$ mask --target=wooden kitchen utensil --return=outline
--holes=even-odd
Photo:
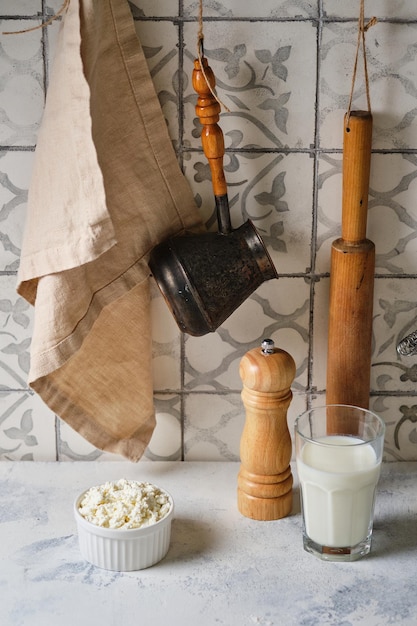
[[[371,356],[373,301],[375,258],[375,246],[366,236],[372,133],[372,114],[366,111],[352,111],[344,118],[342,230],[341,237],[332,243],[331,253],[330,292],[328,339],[326,403],[355,405],[364,408],[369,406]]]
[[[294,379],[296,370],[293,358],[285,351],[274,347],[274,342],[266,338],[262,343],[262,347],[253,349],[246,353],[241,361],[239,372],[243,383],[242,398],[246,411],[246,419],[240,443],[241,466],[238,477],[238,509],[244,516],[262,521],[279,519],[289,514],[292,507],[292,489],[293,479],[290,464],[292,449],[292,444],[287,422],[287,411],[292,398],[291,385]]]
[[[196,111],[203,128],[201,136],[204,152],[210,166],[219,231],[174,237],[162,242],[151,251],[149,265],[153,275],[180,329],[190,335],[199,336],[214,331],[265,281],[279,277],[261,236],[250,219],[238,228],[232,229],[226,183],[223,167],[224,147],[224,136],[219,124],[220,105],[212,93],[215,86],[215,78],[206,58],[194,60],[193,85],[198,97]]]

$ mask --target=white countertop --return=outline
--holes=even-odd
[[[417,621],[417,463],[384,463],[378,490],[372,553],[354,564],[322,562],[303,550],[298,490],[295,486],[293,514],[283,519],[271,522],[259,522],[245,518],[238,511],[236,501],[238,463],[206,462],[145,462],[138,464],[123,462],[34,463],[30,462],[0,462],[0,621],[3,626],[204,626],[341,626],[415,625]],[[170,549],[165,559],[152,568],[135,572],[120,573],[97,569],[80,557],[72,508],[74,498],[85,488],[122,477],[154,482],[172,493],[176,505]]]

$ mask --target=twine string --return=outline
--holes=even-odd
[[[366,32],[377,23],[377,17],[372,17],[366,25],[364,22],[364,10],[365,0],[361,0],[360,5],[360,11],[358,23],[358,35],[355,58],[353,71],[351,89],[346,119],[348,125],[350,116],[353,97],[357,71],[359,52],[362,43],[364,69],[365,83],[368,112],[371,113],[371,106],[369,82],[367,62],[366,52],[365,37]]]
[[[64,0],[63,4],[57,12],[46,21],[33,27],[17,31],[3,31],[2,34],[5,35],[12,35],[28,33],[36,30],[44,28],[49,25],[53,23],[63,12],[67,10],[68,6],[69,6],[70,0]]]
[[[203,62],[204,52],[204,43],[203,20],[203,0],[199,0],[199,12],[198,21],[199,25],[197,37],[197,55],[202,73],[206,83],[212,95],[221,107],[223,107],[225,111],[230,112],[230,110],[221,100],[217,95],[210,83],[206,74]]]
[[[199,0],[199,8],[198,23],[199,25],[197,39],[197,49],[198,51],[203,50],[204,35],[203,30],[203,0]]]

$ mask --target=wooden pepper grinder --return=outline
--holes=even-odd
[[[246,419],[240,442],[241,465],[238,477],[238,509],[246,517],[263,521],[280,519],[290,513],[292,506],[292,491],[293,479],[290,464],[292,449],[292,444],[287,422],[287,411],[292,398],[291,386],[295,376],[296,368],[293,358],[283,350],[276,348],[272,339],[264,339],[261,348],[253,349],[246,353],[240,363],[239,373],[243,383],[242,398],[246,411]]]

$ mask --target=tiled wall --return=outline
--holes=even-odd
[[[230,109],[220,117],[227,148],[225,167],[234,226],[251,216],[263,235],[281,278],[263,284],[216,333],[200,338],[181,336],[161,297],[154,291],[153,305],[154,369],[158,426],[144,459],[237,460],[244,416],[238,367],[242,355],[268,335],[295,358],[297,369],[289,415],[290,429],[297,412],[325,400],[327,321],[330,245],[340,232],[342,123],[348,102],[357,37],[358,0],[204,0],[205,52],[217,78],[219,96]],[[387,423],[386,460],[417,460],[417,357],[400,358],[396,352],[397,341],[417,327],[417,8],[415,0],[367,0],[366,17],[376,16],[379,22],[367,32],[367,52],[374,125],[368,224],[368,237],[376,243],[376,259],[371,406]],[[18,460],[108,460],[116,457],[97,451],[57,418],[29,390],[26,383],[33,311],[14,293],[30,175],[59,21],[23,35],[0,36],[0,458]],[[134,0],[132,11],[178,156],[205,219],[213,228],[214,205],[208,166],[202,151],[194,111],[195,98],[190,81],[196,43],[198,4],[197,0]],[[34,26],[60,8],[62,0],[0,0],[1,32]],[[366,108],[361,56],[353,108]]]

